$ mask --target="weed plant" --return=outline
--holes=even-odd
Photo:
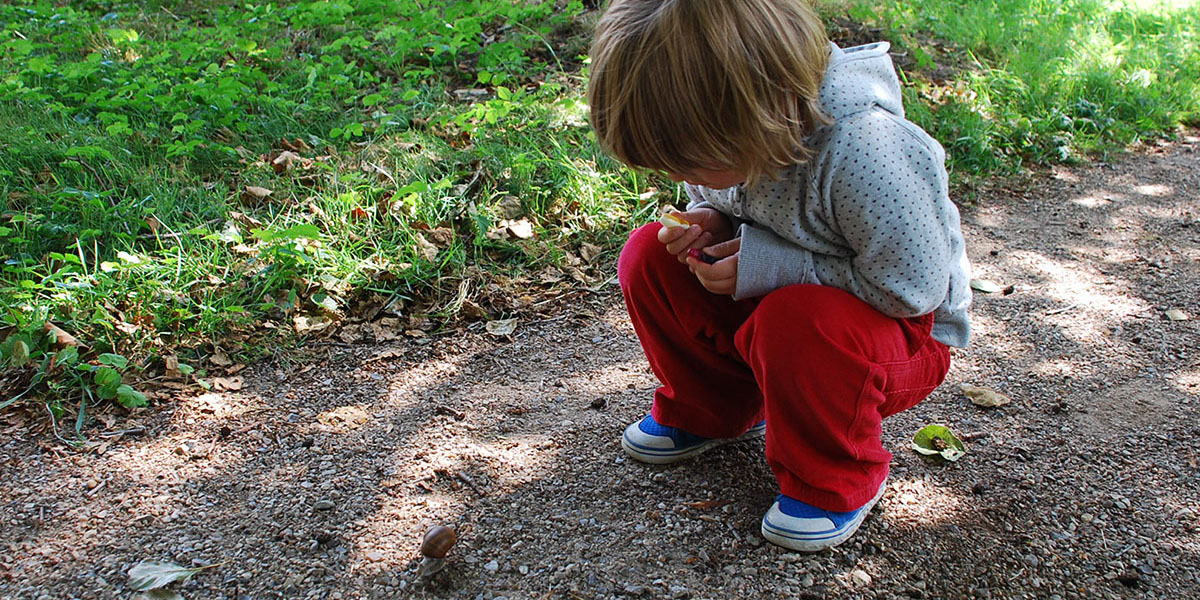
[[[13,0],[0,5],[0,276],[0,401],[6,406],[39,400],[59,419],[105,399],[136,407],[145,400],[129,383],[151,377],[209,379],[212,355],[261,353],[338,319],[352,319],[368,298],[382,298],[399,318],[448,317],[471,302],[498,318],[522,310],[513,289],[488,295],[486,283],[556,268],[594,284],[599,273],[581,271],[598,247],[610,259],[630,226],[650,220],[659,204],[680,202],[679,189],[660,179],[622,169],[600,154],[586,124],[584,100],[591,12],[577,0],[424,2],[413,0],[303,1],[279,3]],[[910,115],[946,144],[957,172],[978,174],[1105,153],[1146,137],[1164,135],[1196,117],[1200,76],[1195,7],[1150,7],[1086,0],[1057,2],[917,0],[897,3],[849,0],[821,4],[831,19],[850,17],[883,30],[909,58],[903,72]],[[80,346],[62,345],[46,321],[76,336]],[[531,225],[533,237],[514,234],[517,221]]]

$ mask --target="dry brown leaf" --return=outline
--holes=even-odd
[[[514,318],[512,319],[494,320],[486,323],[485,327],[488,333],[497,336],[505,336],[512,335],[515,331],[519,320]]]
[[[431,262],[435,262],[438,252],[438,248],[427,240],[423,235],[418,232],[414,232],[414,238],[416,243],[417,249],[421,255]]]
[[[217,347],[209,358],[211,363],[217,366],[225,367],[233,364],[233,362],[223,350]]]
[[[177,355],[169,354],[164,357],[165,371],[166,376],[170,378],[178,378],[182,376],[182,374],[179,369],[179,361]]]
[[[602,249],[595,245],[588,243],[583,243],[580,248],[580,254],[584,261],[591,263],[595,261],[598,256],[602,253]]]
[[[44,326],[46,332],[55,335],[55,347],[61,349],[70,346],[76,347],[81,346],[79,342],[74,336],[62,329],[47,321]]]
[[[530,239],[534,237],[533,225],[526,219],[523,218],[518,220],[508,222],[507,229],[510,235],[519,239]]]
[[[452,244],[455,236],[452,229],[445,227],[439,227],[426,232],[430,241],[437,246],[441,248],[446,248]]]
[[[973,404],[983,407],[996,407],[1006,405],[1012,401],[1009,397],[999,392],[988,388],[975,386],[968,384],[962,384],[960,387],[961,392],[970,399]]]
[[[292,169],[295,165],[299,164],[303,165],[304,159],[294,152],[286,150],[278,155],[272,162],[272,167],[276,174],[282,174]]]
[[[212,383],[213,387],[218,391],[236,391],[241,390],[244,385],[244,378],[237,376],[232,377],[219,377],[213,378]]]
[[[332,318],[323,314],[318,315],[295,315],[293,318],[293,327],[297,333],[303,335],[320,332],[332,326],[334,322]]]
[[[371,328],[376,341],[382,342],[398,339],[401,335],[401,325],[400,320],[396,318],[384,317],[375,322],[371,323]]]
[[[246,186],[242,195],[242,199],[247,202],[260,202],[264,200],[273,193],[273,191],[259,186]]]

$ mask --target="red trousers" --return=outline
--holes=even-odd
[[[820,285],[794,285],[778,289],[761,298],[738,301],[706,291],[692,273],[657,241],[658,222],[634,230],[619,259],[619,279],[630,316],[651,367],[662,385],[656,390],[651,413],[659,423],[705,437],[736,437],[758,421],[766,419],[766,459],[784,494],[823,509],[842,512],[857,509],[871,499],[887,476],[891,454],[883,448],[880,435],[883,418],[912,407],[929,395],[944,379],[950,364],[949,348],[931,338],[932,314],[906,320],[888,317],[845,291]]]

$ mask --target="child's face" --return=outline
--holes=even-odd
[[[735,186],[744,182],[746,178],[745,174],[738,171],[724,170],[697,169],[687,173],[677,173],[671,172],[667,173],[668,177],[675,182],[685,181],[690,184],[701,186],[713,189],[722,189]]]

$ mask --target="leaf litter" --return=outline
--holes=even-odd
[[[960,390],[974,405],[989,408],[1002,406],[1010,403],[1011,399],[1006,395],[989,388],[976,386],[969,384],[961,384]]]

